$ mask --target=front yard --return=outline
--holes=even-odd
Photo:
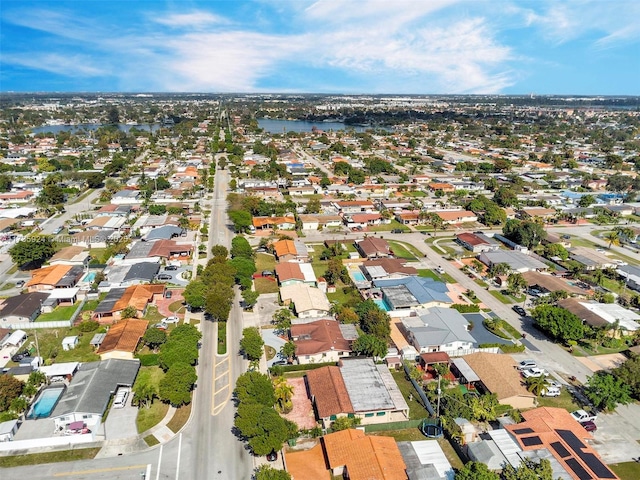
[[[78,303],[75,304],[70,306],[59,306],[55,308],[52,312],[48,313],[44,313],[39,316],[36,321],[38,322],[57,321],[69,321],[80,304]]]

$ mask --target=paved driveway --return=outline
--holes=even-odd
[[[265,345],[268,345],[272,347],[278,352],[286,342],[286,340],[276,334],[276,329],[262,329],[261,332]],[[277,353],[274,358],[268,361],[266,366],[271,367],[274,361],[283,360]]]
[[[115,408],[111,407],[105,425],[105,434],[107,440],[112,440],[128,438],[137,436],[136,418],[138,412],[138,408],[131,405],[131,403],[133,392],[130,392],[125,405],[123,408]]]
[[[619,406],[615,412],[610,414],[605,414],[599,413],[596,422],[598,428],[594,435],[594,439],[592,445],[606,463],[610,464],[612,463],[629,462],[636,458],[640,457],[640,444],[636,441],[640,439],[640,406],[633,404],[626,406]]]

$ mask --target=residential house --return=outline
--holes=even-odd
[[[551,208],[533,207],[524,207],[518,211],[522,219],[529,219],[540,218],[544,220],[548,220],[554,218],[556,214],[556,210]]]
[[[455,473],[439,442],[427,440],[407,442],[409,441],[398,442],[397,445],[401,453],[406,465],[406,469],[409,480],[453,480]]]
[[[339,322],[333,319],[324,319],[302,324],[292,325],[290,329],[290,336],[296,347],[296,358],[299,364],[303,364],[327,362],[336,362],[341,358],[347,356],[351,353],[350,342],[344,338]]]
[[[450,308],[434,307],[419,316],[413,317],[402,317],[401,322],[408,341],[416,348],[419,353],[434,352],[444,352],[451,356],[459,356],[463,353],[467,353],[477,345],[473,336],[469,333],[470,325],[467,319],[458,311]]]
[[[4,322],[33,322],[40,315],[43,302],[49,297],[49,293],[39,292],[21,294],[5,299],[2,305],[2,310],[0,310],[0,318]]]
[[[450,211],[438,211],[434,212],[442,219],[445,224],[454,224],[476,222],[479,220],[476,214],[470,211],[462,210],[452,210]]]
[[[482,233],[474,233],[464,232],[466,233],[456,234],[456,241],[466,249],[475,253],[479,253],[487,251],[495,251],[500,249],[499,244]]]
[[[150,284],[148,285],[136,285],[124,288],[112,288],[98,305],[94,311],[94,319],[103,324],[113,322],[121,319],[122,311],[129,306],[135,307],[138,317],[142,317],[146,312],[147,306],[154,301],[163,297],[165,288],[164,284]]]
[[[294,230],[296,225],[295,218],[292,216],[288,216],[278,217],[274,216],[270,217],[264,217],[254,216],[252,220],[252,226],[258,230],[274,229],[283,230]]]
[[[126,224],[126,218],[119,216],[106,216],[102,216],[96,217],[88,223],[86,225],[87,230],[121,230]]]
[[[345,215],[349,214],[364,213],[375,213],[376,211],[374,204],[368,200],[353,200],[349,201],[337,201],[333,203],[334,207],[341,213]]]
[[[89,230],[76,233],[70,236],[70,242],[74,245],[90,249],[93,248],[106,248],[109,242],[117,240],[122,236],[122,232],[114,230],[103,229],[101,230]]]
[[[324,292],[317,288],[304,284],[292,284],[280,288],[280,295],[281,299],[285,305],[293,303],[295,312],[298,318],[305,319],[328,316],[331,306]]]
[[[133,359],[137,345],[147,329],[149,322],[145,320],[135,319],[127,319],[114,324],[109,329],[98,349],[96,353],[104,360],[111,358],[126,359]]]
[[[383,302],[389,310],[398,310],[421,309],[440,306],[447,306],[454,302],[448,295],[448,287],[443,283],[428,277],[409,276],[411,277],[384,279],[374,280],[373,284],[375,288],[370,292],[374,295],[381,294]]]
[[[355,245],[360,254],[364,257],[369,259],[385,257],[392,257],[393,253],[389,244],[386,240],[375,237],[367,237],[362,240],[355,242]]]
[[[590,443],[593,437],[583,426],[576,421],[566,409],[551,407],[542,407],[522,412],[523,422],[504,427],[515,440],[520,448],[525,454],[543,449],[551,453],[553,457],[574,480],[614,480],[619,478],[601,459]]]
[[[279,262],[287,262],[296,261],[301,262],[308,261],[309,257],[306,245],[301,240],[280,240],[273,243],[273,247],[275,252],[276,257]]]
[[[501,250],[481,253],[478,259],[490,268],[494,265],[504,263],[508,265],[510,271],[515,272],[522,273],[530,271],[543,271],[548,269],[547,265],[541,261],[520,251],[514,250]]]
[[[145,261],[131,264],[125,263],[118,263],[107,267],[104,271],[105,279],[113,287],[126,287],[143,283],[151,283],[159,272],[161,266],[159,262],[143,262]]]
[[[418,271],[413,267],[408,265],[405,260],[394,258],[380,258],[373,260],[367,260],[362,263],[361,268],[366,278],[372,281],[383,279],[393,279],[411,276],[418,276]]]
[[[455,186],[449,183],[436,182],[432,182],[427,185],[428,189],[433,192],[440,191],[444,192],[445,193],[451,193],[455,191]]]
[[[63,265],[80,266],[84,268],[88,268],[90,257],[89,251],[83,247],[77,246],[71,246],[63,248],[54,254],[49,261],[49,265]]]
[[[579,263],[587,270],[591,270],[611,268],[616,268],[617,264],[613,260],[603,253],[598,252],[590,248],[584,247],[574,247],[569,252],[569,258]]]
[[[312,286],[316,286],[317,280],[312,265],[308,263],[288,262],[277,263],[275,269],[275,273],[280,286],[284,286],[297,283],[303,283]]]
[[[121,205],[140,205],[143,203],[144,199],[140,191],[138,190],[122,190],[117,192],[112,196],[111,201],[112,204]]]
[[[339,215],[326,215],[304,214],[300,214],[299,218],[302,223],[302,230],[313,231],[323,228],[334,228],[342,226],[343,220]]]
[[[582,300],[574,298],[567,298],[558,301],[558,306],[574,314],[585,323],[595,328],[611,328],[609,335],[613,337],[632,335],[640,329],[640,315],[616,303],[608,304],[602,303],[592,300]]]
[[[43,291],[61,288],[73,288],[84,274],[84,270],[83,266],[73,265],[56,264],[51,266],[39,268],[31,272],[32,277],[25,285],[29,292]]]
[[[355,214],[345,214],[343,217],[344,222],[347,227],[351,229],[364,229],[370,226],[374,226],[383,223],[383,221],[380,213],[359,213]]]
[[[386,365],[376,365],[372,359],[341,359],[339,367],[333,366],[328,366],[308,371],[306,375],[310,395],[319,419],[325,428],[329,428],[332,422],[340,416],[356,417],[361,419],[361,424],[382,423],[406,420],[408,416],[408,406]]]
[[[102,418],[113,395],[120,386],[133,387],[140,365],[139,360],[126,360],[113,358],[108,360],[82,363],[56,405],[51,415],[57,430],[61,431],[66,430],[73,422],[81,422],[91,429],[97,428],[102,423]]]
[[[499,403],[521,409],[531,408],[535,406],[536,396],[527,390],[511,356],[502,354],[482,352],[478,352],[462,357],[452,359],[452,371],[459,379],[460,383],[471,385],[487,393],[495,394]]]
[[[545,293],[559,291],[565,291],[571,295],[585,296],[588,292],[570,283],[561,277],[554,275],[533,271],[523,272],[522,275],[526,282],[528,288],[533,288]]]

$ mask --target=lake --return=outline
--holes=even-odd
[[[77,124],[73,125],[44,125],[39,127],[35,127],[29,130],[34,134],[49,132],[56,134],[62,132],[70,131],[74,133],[83,130],[90,131],[94,131],[103,126],[103,124]],[[123,131],[128,132],[134,127],[140,130],[143,130],[155,132],[160,128],[160,124],[138,124],[134,125],[130,124],[117,124],[118,128]]]
[[[286,120],[263,118],[258,120],[259,127],[270,133],[285,133],[290,131],[297,132],[311,132],[313,127],[315,127],[322,131],[352,129],[358,132],[363,132],[373,127],[353,126],[348,126],[341,122],[312,122],[300,120]]]

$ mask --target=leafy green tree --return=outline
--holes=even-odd
[[[153,380],[151,370],[141,370],[138,375],[132,389],[133,393],[133,403],[141,408],[142,406],[149,408],[153,402],[154,398],[158,396],[158,389]]]
[[[443,219],[436,213],[428,212],[425,217],[425,223],[433,228],[434,233],[439,229],[445,229],[446,226]]]
[[[361,419],[357,417],[351,418],[342,416],[337,418],[331,424],[331,429],[334,431],[340,431],[354,428],[361,423]]]
[[[568,259],[569,253],[563,245],[553,243],[555,244],[547,244],[544,250],[545,256],[550,258],[554,257],[558,257],[564,261]]]
[[[625,383],[623,379],[606,372],[601,371],[588,378],[585,394],[594,405],[599,409],[606,411],[613,411],[619,403],[625,405],[631,402],[631,386]]]
[[[193,309],[200,309],[204,307],[206,302],[206,295],[207,287],[202,281],[198,280],[192,280],[186,287],[183,292],[183,296],[187,304]]]
[[[363,334],[358,337],[352,344],[352,351],[360,355],[382,358],[387,355],[388,347],[386,341],[373,335]]]
[[[247,439],[250,448],[255,455],[266,455],[272,451],[280,449],[289,436],[289,429],[285,421],[272,407],[268,407],[262,404],[253,402],[241,402],[238,406],[237,415],[234,421],[235,426],[243,437]]]
[[[36,199],[36,203],[37,205],[45,208],[52,205],[56,205],[61,204],[65,202],[65,195],[63,189],[58,185],[54,184],[44,186]]]
[[[518,201],[516,194],[513,189],[509,186],[501,186],[494,192],[494,196],[493,200],[498,205],[502,207],[510,207],[514,205],[517,205]]]
[[[541,305],[530,311],[536,325],[552,337],[563,342],[573,341],[577,341],[583,338],[585,333],[585,328],[580,318],[565,309],[549,305]]]
[[[178,363],[185,363],[188,365],[194,365],[198,357],[198,353],[197,344],[191,344],[187,342],[173,341],[171,339],[161,346],[158,358],[160,366],[165,370],[169,369],[174,365]]]
[[[238,377],[234,393],[237,399],[241,403],[251,403],[249,402],[259,403],[267,407],[272,407],[276,401],[274,386],[268,376],[257,371],[250,370],[244,373]]]
[[[229,252],[227,248],[222,245],[217,244],[212,247],[212,253],[213,257],[220,257],[225,259],[229,256]]]
[[[273,468],[266,464],[264,464],[257,468],[255,476],[255,480],[291,480],[291,477],[289,473],[283,470]]]
[[[388,314],[380,309],[378,308],[375,310],[371,310],[361,317],[361,327],[364,332],[380,339],[386,340],[389,336],[391,331],[390,328],[390,318]]]
[[[248,289],[246,289],[242,291],[242,297],[244,301],[246,306],[251,307],[255,305],[256,304],[259,297],[260,293],[254,290]]]
[[[192,345],[196,345],[202,337],[202,333],[198,329],[197,327],[191,324],[183,324],[178,326],[170,333],[170,342],[180,342],[186,344]]]
[[[167,210],[165,205],[151,205],[148,207],[148,211],[150,215],[161,215],[165,214]]]
[[[327,269],[325,272],[324,277],[329,284],[334,285],[341,279],[344,283],[348,282],[348,274],[347,270],[345,266],[339,258],[331,258],[327,264]]]
[[[241,257],[249,259],[253,259],[254,255],[253,251],[249,243],[245,237],[241,236],[235,236],[232,240],[232,244],[230,254],[232,258]]]
[[[151,349],[155,351],[159,346],[163,344],[167,341],[167,337],[166,332],[160,329],[156,328],[150,328],[146,330],[146,331],[142,339],[145,344]]]
[[[230,219],[234,225],[234,230],[238,233],[242,233],[247,232],[249,228],[252,224],[252,216],[250,212],[239,210],[235,210],[228,213]]]
[[[520,245],[532,248],[538,245],[547,236],[543,226],[533,221],[522,221],[515,219],[508,219],[503,228],[503,234],[509,239]]]
[[[292,341],[287,341],[281,348],[280,353],[289,360],[290,360],[295,356],[296,348],[295,343]]]
[[[304,213],[307,214],[316,214],[320,213],[321,209],[321,204],[319,199],[317,198],[310,198],[305,207]]]
[[[250,327],[243,329],[243,338],[241,339],[240,344],[242,350],[250,361],[259,360],[263,353],[263,348],[264,342],[257,327]]]
[[[107,115],[107,120],[108,124],[113,125],[117,125],[120,121],[119,112],[117,106],[113,106],[108,110]]]
[[[38,268],[55,253],[55,247],[52,240],[52,237],[44,235],[33,235],[16,243],[9,251],[12,261],[21,267],[25,267]]]
[[[274,313],[272,319],[273,317],[273,322],[278,330],[285,331],[291,327],[291,323],[293,316],[292,311],[288,308],[281,308]]]
[[[292,400],[294,391],[293,386],[287,383],[286,378],[282,376],[276,377],[273,382],[274,386],[274,392],[276,399],[276,409],[281,413],[288,414],[293,408]]]
[[[596,199],[594,195],[588,194],[580,197],[578,204],[579,207],[586,208],[596,203]]]
[[[522,460],[520,465],[516,468],[509,464],[506,465],[501,474],[502,480],[554,480],[552,467],[550,461],[546,459],[542,459],[538,462],[526,458]]]
[[[197,379],[195,368],[188,364],[183,362],[177,362],[170,367],[160,382],[159,387],[159,395],[162,400],[167,402],[176,407],[190,403],[191,399],[191,391]]]
[[[234,291],[225,285],[217,284],[215,286],[210,288],[209,292],[206,297],[205,304],[205,311],[216,321],[227,321],[231,308],[231,303],[234,297]]]
[[[549,382],[546,376],[542,375],[537,377],[530,377],[525,380],[527,390],[539,397],[545,389],[549,386]]]
[[[121,319],[137,318],[138,312],[138,311],[135,306],[129,305],[123,309],[121,313]]]
[[[507,278],[508,291],[516,295],[520,294],[527,286],[527,283],[524,277],[521,273],[511,273]]]
[[[102,187],[104,183],[105,177],[103,173],[94,172],[87,175],[85,179],[88,188],[95,189]]]
[[[623,383],[629,385],[631,394],[636,400],[640,400],[640,355],[634,355],[618,367],[612,370],[613,375],[617,378],[621,379]]]
[[[496,473],[490,470],[486,464],[481,462],[470,462],[466,464],[455,473],[455,480],[500,480],[500,476]]]
[[[20,414],[27,410],[27,409],[29,405],[27,401],[24,397],[21,396],[13,399],[10,405],[9,410],[19,415]]]
[[[253,259],[245,257],[240,256],[232,258],[228,263],[236,270],[235,281],[244,288],[250,288],[252,284],[252,277],[256,270],[256,266]]]
[[[0,411],[8,410],[12,402],[22,394],[24,386],[24,382],[10,375],[0,375]]]
[[[336,311],[336,316],[337,320],[341,323],[350,324],[354,324],[359,322],[359,317],[353,308],[347,306],[341,305]]]
[[[507,263],[502,262],[500,263],[492,264],[489,269],[488,272],[493,277],[505,275],[509,272],[510,268],[509,264]]]
[[[608,241],[608,248],[610,249],[612,245],[616,245],[616,246],[620,245],[620,235],[618,231],[614,230],[608,232],[603,235],[603,238]]]
[[[1,176],[0,174],[0,192],[6,192],[10,191],[13,185],[10,177],[6,175],[2,174]]]

